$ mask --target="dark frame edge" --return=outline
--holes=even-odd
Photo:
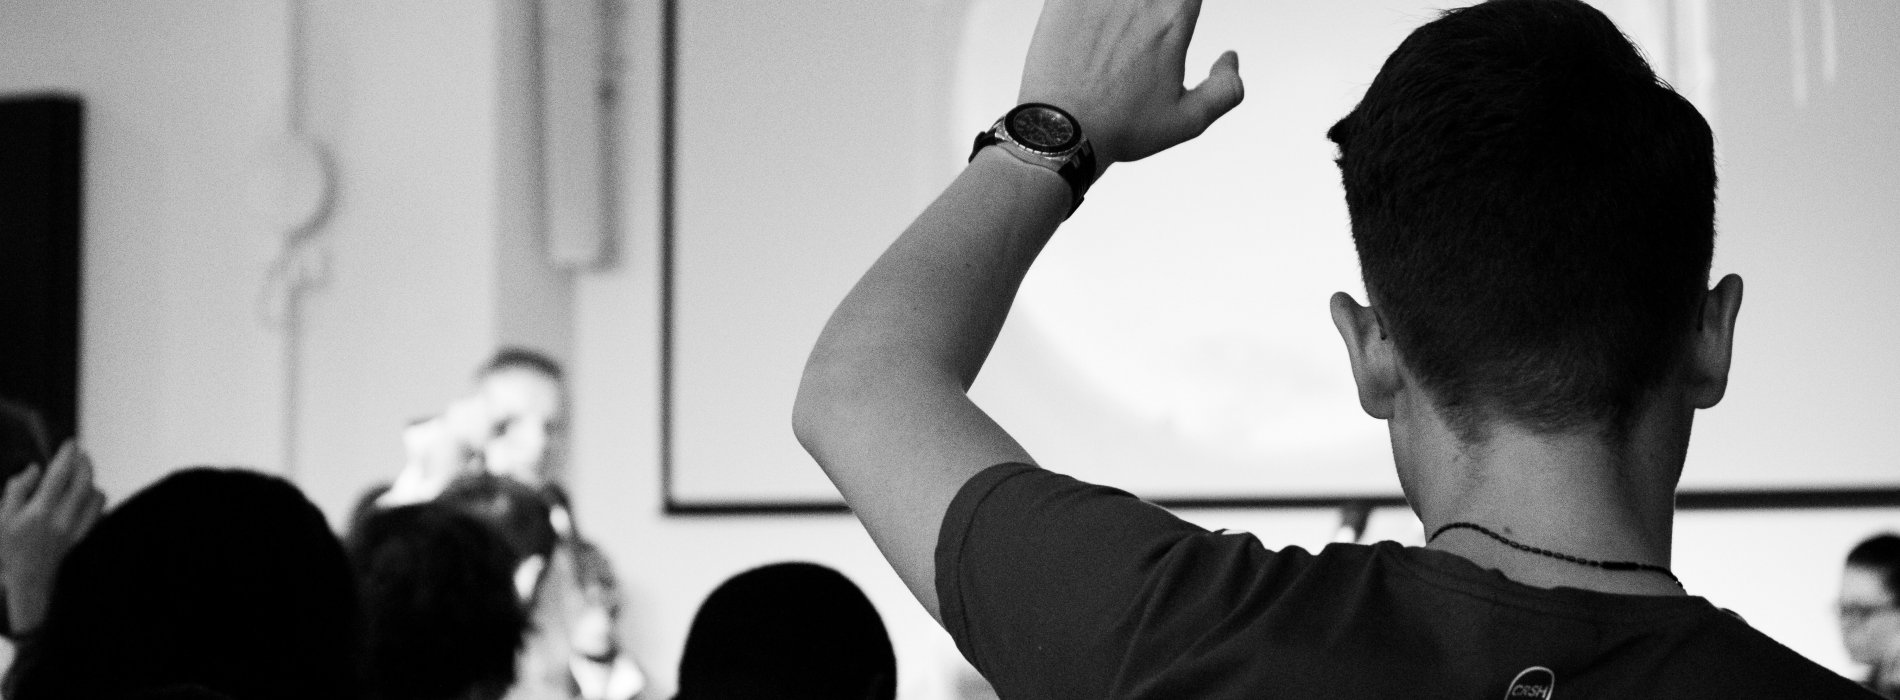
[[[1677,509],[1692,511],[1752,510],[1791,510],[1900,507],[1900,488],[1842,488],[1838,489],[1685,491],[1677,495]],[[1207,498],[1201,497],[1152,499],[1152,503],[1171,510],[1336,509],[1351,505],[1362,505],[1376,508],[1405,506],[1408,502],[1401,496],[1379,495],[1321,495],[1317,496]],[[665,514],[681,516],[815,515],[849,514],[851,509],[841,501],[727,501],[683,502],[673,498],[669,491],[666,499]]]

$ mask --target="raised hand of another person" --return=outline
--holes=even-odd
[[[1209,125],[1241,102],[1244,93],[1235,52],[1223,52],[1204,81],[1191,90],[1184,87],[1185,54],[1201,10],[1200,0],[1050,0],[1044,4],[1027,57],[1018,102],[1040,102],[1058,106],[1074,115],[1095,148],[1099,171],[1114,162],[1138,160],[1200,135]]]
[[[410,425],[403,436],[407,459],[404,467],[387,492],[377,499],[379,505],[389,508],[433,499],[457,477],[477,468],[474,460],[488,440],[494,436],[496,419],[491,409],[480,396],[470,396],[454,402],[441,414]]]
[[[66,554],[102,516],[106,498],[93,484],[93,468],[90,458],[69,439],[46,465],[33,465],[7,481],[4,495],[0,495],[0,587],[4,588],[11,631],[17,634],[35,629],[43,619],[58,569]]]

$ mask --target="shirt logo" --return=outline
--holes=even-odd
[[[1555,680],[1554,673],[1550,669],[1540,666],[1533,666],[1518,673],[1509,686],[1504,700],[1549,700],[1553,697]]]

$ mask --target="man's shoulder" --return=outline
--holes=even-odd
[[[1670,653],[1670,669],[1651,686],[1657,696],[1714,697],[1709,691],[1719,689],[1733,697],[1761,697],[1856,698],[1873,697],[1862,686],[1809,659],[1757,629],[1732,612],[1721,610],[1677,629],[1661,632]]]

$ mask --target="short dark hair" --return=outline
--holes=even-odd
[[[563,380],[564,374],[560,363],[545,353],[523,347],[509,346],[498,350],[481,368],[477,373],[478,378],[506,370],[519,369],[534,371],[558,382]]]
[[[449,699],[467,697],[473,689],[498,698],[515,680],[515,661],[529,622],[513,588],[514,553],[498,532],[472,515],[437,503],[396,507],[370,516],[352,536],[350,548],[365,611],[367,648],[365,676],[373,698]]]
[[[1900,598],[1900,536],[1893,533],[1882,533],[1865,540],[1852,549],[1845,560],[1848,565],[1872,569],[1880,572],[1882,579],[1889,594]]]
[[[42,627],[27,638],[8,677],[7,698],[119,697],[167,688],[193,687],[237,698],[357,698],[360,636],[358,599],[345,552],[320,511],[295,486],[278,477],[243,470],[196,468],[176,472],[139,492],[105,515],[63,560]]]
[[[1680,366],[1706,284],[1713,250],[1715,177],[1711,128],[1691,104],[1659,80],[1639,53],[1604,14],[1577,0],[1494,0],[1449,12],[1413,32],[1387,60],[1359,105],[1327,133],[1337,145],[1353,234],[1368,292],[1403,359],[1467,442],[1482,441],[1484,421],[1504,419],[1544,434],[1597,426],[1620,434],[1649,394]]]
[[[484,522],[501,534],[518,561],[534,556],[549,557],[558,539],[551,520],[550,510],[541,491],[514,479],[487,472],[477,472],[456,477],[437,498],[436,502],[461,510]]]

